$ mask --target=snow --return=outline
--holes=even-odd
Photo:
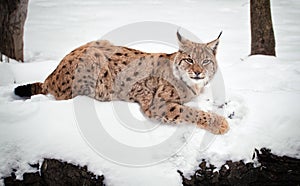
[[[250,50],[249,1],[201,1],[187,0],[174,2],[170,0],[142,1],[133,0],[121,1],[102,1],[90,0],[86,1],[30,0],[28,16],[25,26],[25,63],[0,63],[0,177],[8,176],[13,169],[17,169],[18,179],[25,171],[35,171],[27,164],[39,162],[44,158],[55,158],[81,165],[88,165],[89,169],[97,174],[104,174],[106,185],[181,185],[181,179],[175,170],[180,169],[187,175],[193,173],[201,159],[206,158],[209,162],[219,166],[227,159],[251,161],[254,148],[268,147],[276,154],[300,158],[300,118],[299,114],[300,106],[300,60],[299,56],[300,40],[298,36],[300,34],[299,11],[300,2],[295,0],[279,1],[272,1],[272,15],[277,47],[277,57],[263,56],[259,55],[248,57]],[[62,57],[78,46],[101,37],[112,30],[127,24],[147,20],[172,23],[189,30],[205,42],[212,40],[223,30],[218,51],[218,60],[225,84],[227,102],[223,114],[233,118],[228,120],[231,128],[227,134],[220,136],[211,135],[189,125],[169,126],[147,121],[141,114],[137,105],[119,102],[109,103],[98,102],[83,96],[71,100],[57,101],[50,96],[37,95],[27,100],[21,99],[13,94],[13,89],[19,85],[38,81],[42,82],[55,68]],[[133,158],[127,157],[128,152],[112,149],[113,157],[121,161],[117,163],[99,153],[99,149],[93,146],[82,131],[88,128],[91,122],[86,121],[83,126],[78,117],[78,111],[87,114],[91,107],[95,111],[104,128],[118,143],[137,148],[145,148],[159,144],[164,144],[163,148],[153,149],[144,159],[133,154]],[[167,45],[148,43],[137,43],[131,47],[153,52],[163,51],[168,52],[177,50]],[[143,123],[138,131],[129,130],[133,125],[125,126],[119,109],[127,109],[134,119]],[[211,97],[211,87],[208,87],[204,95],[190,104],[205,109],[213,109],[212,103],[206,100]],[[147,166],[134,166],[125,163],[132,160],[148,161]],[[103,148],[107,146],[107,140],[98,143]],[[80,108],[84,103],[89,103],[86,107]],[[174,142],[170,140],[175,131]]]

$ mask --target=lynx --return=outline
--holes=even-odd
[[[170,54],[162,53],[148,53],[122,46],[116,46],[105,40],[101,40],[90,42],[74,50],[63,58],[59,65],[47,78],[43,83],[39,82],[25,85],[15,88],[15,94],[24,97],[29,97],[36,94],[51,94],[58,100],[65,100],[73,98],[79,95],[85,95],[100,101],[108,101],[119,100],[138,103],[145,116],[151,119],[165,123],[188,123],[193,124],[214,134],[223,134],[227,132],[229,128],[228,124],[225,118],[214,113],[204,111],[184,105],[201,94],[202,90],[214,76],[218,67],[216,57],[220,34],[218,38],[208,43],[199,43],[193,42],[183,37],[177,32],[179,47],[178,51]]]

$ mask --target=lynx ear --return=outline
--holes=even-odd
[[[219,39],[222,34],[222,31],[221,31],[218,37],[216,37],[218,38],[214,40],[208,43],[207,42],[207,47],[211,49],[212,50],[214,55],[216,55],[217,51],[217,48],[219,43]]]
[[[177,31],[177,37],[179,46],[179,50],[182,51],[186,51],[187,49],[192,47],[192,43],[194,42],[188,40],[188,39],[185,38],[181,36],[178,30]]]

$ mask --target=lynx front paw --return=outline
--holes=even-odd
[[[210,132],[214,134],[225,134],[229,129],[229,127],[228,123],[225,118],[216,114],[212,113],[208,113],[201,117],[196,125],[199,126],[199,127],[209,131]]]
[[[218,134],[226,134],[224,133],[228,132],[229,128],[229,125],[227,121],[224,117],[219,116],[217,117],[220,117],[220,120],[218,124],[217,123],[218,127],[217,126],[218,130]]]

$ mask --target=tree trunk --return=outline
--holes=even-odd
[[[251,53],[250,55],[260,54],[267,55],[276,56],[275,49],[275,40],[272,23],[271,12],[270,4],[270,0],[250,0],[251,28]]]
[[[0,54],[6,55],[8,57],[14,59],[18,61],[24,61],[23,50],[23,41],[24,25],[27,14],[28,0],[0,0]]]

